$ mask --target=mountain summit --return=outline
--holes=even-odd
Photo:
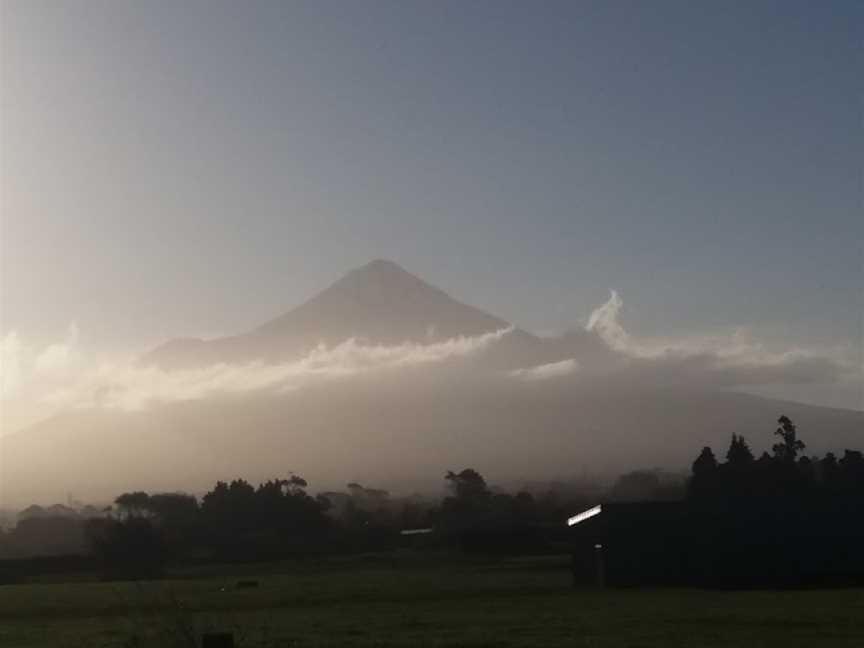
[[[244,334],[206,341],[198,339],[179,339],[170,341],[153,350],[143,358],[143,363],[169,369],[198,367],[219,362],[284,361],[298,357],[320,343],[330,346],[355,338],[374,344],[396,344],[407,341],[434,342],[462,335],[472,336],[509,327],[508,322],[454,299],[438,288],[429,284],[392,261],[378,259],[352,271],[300,306]]]

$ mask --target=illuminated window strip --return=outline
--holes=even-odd
[[[594,507],[589,509],[567,519],[568,526],[572,526],[597,515],[602,511],[602,505],[598,505]]]

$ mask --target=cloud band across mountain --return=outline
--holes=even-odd
[[[0,373],[3,377],[4,433],[65,409],[102,408],[135,411],[159,404],[214,398],[221,395],[260,392],[288,392],[326,380],[355,378],[382,372],[418,367],[441,367],[472,356],[479,360],[470,366],[479,378],[501,374],[487,371],[482,359],[492,355],[506,337],[515,344],[512,326],[473,336],[459,336],[436,342],[406,342],[394,345],[372,344],[352,338],[334,346],[318,345],[296,361],[276,363],[217,363],[203,368],[170,370],[143,366],[131,361],[109,360],[82,352],[75,326],[64,341],[37,350],[27,345],[14,333],[4,337],[0,346]],[[629,335],[618,319],[624,301],[614,291],[608,302],[594,310],[585,329],[590,336],[598,336],[611,352],[603,362],[581,363],[578,349],[555,348],[563,358],[509,369],[504,372],[511,379],[523,382],[575,380],[574,386],[602,379],[611,389],[634,387],[738,388],[753,385],[836,382],[861,379],[843,356],[800,349],[771,352],[739,331],[730,335],[669,341],[641,340]]]
[[[353,337],[333,347],[319,345],[297,361],[274,364],[259,362],[239,364],[220,363],[199,369],[165,370],[155,367],[143,367],[131,361],[113,362],[86,356],[78,346],[77,336],[39,350],[25,345],[14,332],[3,339],[0,370],[7,378],[2,395],[9,422],[30,422],[39,415],[75,408],[105,408],[135,411],[155,404],[195,400],[222,395],[265,391],[290,391],[318,381],[364,375],[382,371],[440,364],[481,353],[512,332],[512,327],[473,336],[460,336],[439,342],[426,344],[411,342],[388,346],[362,343]]]

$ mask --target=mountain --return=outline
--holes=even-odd
[[[212,340],[180,339],[169,341],[144,356],[141,363],[167,369],[200,367],[221,362],[236,363],[257,361],[271,363],[295,359],[320,344],[333,346],[352,338],[383,345],[410,342],[430,343],[460,336],[473,336],[510,327],[508,322],[460,302],[389,260],[375,260],[352,271],[300,306],[246,333]],[[539,346],[537,339],[526,332],[518,331],[522,344]]]
[[[499,485],[572,479],[581,476],[610,477],[639,467],[686,471],[703,446],[711,445],[719,458],[725,454],[732,432],[745,435],[755,453],[771,449],[775,421],[781,413],[793,418],[810,455],[861,447],[864,413],[816,407],[727,392],[610,391],[602,387],[574,389],[568,384],[493,382],[434,372],[389,374],[375,380],[333,382],[283,394],[251,394],[241,398],[211,399],[161,405],[139,411],[92,410],[70,412],[0,440],[0,505],[10,508],[54,501],[69,494],[84,501],[103,502],[131,490],[205,492],[217,481],[241,477],[257,482],[295,472],[305,477],[316,491],[339,489],[352,480],[397,492],[439,491],[445,471],[473,467]]]
[[[557,338],[539,338],[481,310],[460,302],[389,261],[378,260],[354,270],[304,304],[248,332],[214,340],[173,340],[151,351],[139,362],[165,371],[122,371],[115,380],[87,389],[88,409],[77,407],[0,440],[0,508],[58,501],[70,493],[82,500],[103,501],[130,489],[203,491],[219,479],[263,480],[296,472],[310,480],[314,488],[337,488],[351,480],[393,490],[439,487],[444,471],[472,466],[497,483],[562,479],[581,474],[608,475],[646,466],[685,471],[703,446],[710,445],[722,457],[732,433],[745,435],[756,453],[772,448],[775,419],[783,413],[795,420],[811,454],[864,446],[864,412],[822,408],[730,392],[756,375],[765,383],[777,378],[777,364],[769,364],[767,373],[705,354],[644,357],[613,350],[597,333],[582,328]],[[331,348],[353,338],[379,347],[348,348],[348,363],[338,352],[324,361],[294,362],[322,343]],[[508,331],[472,353],[459,352],[502,329]],[[379,364],[394,355],[411,361]],[[198,373],[172,370],[211,367]]]

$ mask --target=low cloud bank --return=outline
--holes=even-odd
[[[323,381],[409,367],[442,366],[461,358],[486,354],[513,331],[512,327],[472,337],[459,337],[436,343],[405,343],[391,346],[371,345],[352,339],[333,347],[319,346],[297,361],[278,364],[220,364],[200,369],[171,371],[137,365],[132,358],[106,357],[83,349],[77,327],[72,325],[62,341],[39,348],[29,344],[14,331],[0,338],[0,434],[13,431],[68,408],[109,408],[127,411],[141,410],[155,404],[202,399],[223,394],[290,391]],[[619,321],[624,300],[613,290],[609,300],[593,311],[585,328],[590,339],[612,351],[596,359],[559,339],[543,340],[563,358],[556,361],[543,360],[504,372],[508,380],[533,383],[572,379],[587,385],[602,376],[609,388],[641,386],[673,386],[733,389],[764,385],[857,385],[864,384],[864,372],[841,350],[787,349],[773,352],[741,328],[726,336],[705,336],[673,340],[643,339],[630,334]],[[482,378],[482,362],[472,365]]]
[[[362,344],[352,338],[334,347],[318,346],[300,360],[278,364],[218,364],[203,369],[169,371],[136,365],[132,359],[114,360],[85,355],[79,347],[77,330],[62,343],[53,344],[40,350],[25,344],[15,332],[0,340],[0,372],[2,376],[3,430],[11,431],[62,410],[74,408],[108,408],[130,411],[140,410],[154,404],[194,400],[224,394],[264,391],[290,391],[317,381],[353,376],[391,369],[438,364],[480,353],[511,333],[512,327],[472,337],[458,337],[432,344],[406,343],[389,346]]]

